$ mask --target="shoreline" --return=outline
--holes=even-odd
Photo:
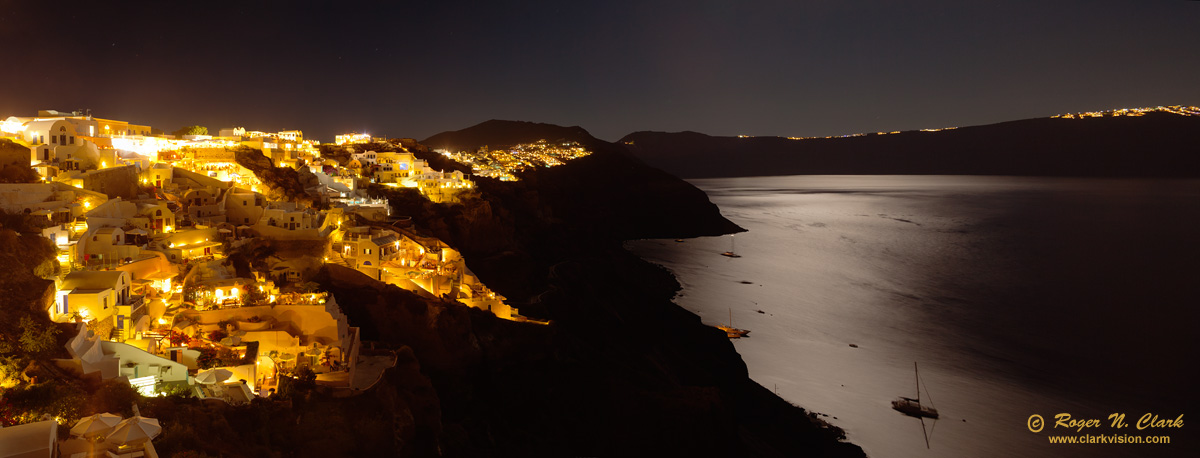
[[[1044,439],[1005,420],[1051,410],[1089,417],[1118,411],[1178,413],[1187,378],[1178,376],[1185,368],[1156,361],[1195,353],[1194,339],[1175,331],[1157,336],[1177,344],[1170,351],[1147,353],[1127,348],[1132,359],[1112,360],[1113,352],[1058,346],[1049,354],[1041,348],[1056,341],[1043,329],[1057,329],[1062,336],[1090,336],[1127,323],[1150,323],[1148,329],[1120,331],[1121,337],[1181,329],[1197,313],[1183,301],[1200,291],[1195,284],[1183,281],[1200,249],[1178,212],[1194,215],[1198,180],[1093,179],[981,178],[982,184],[968,179],[916,177],[796,177],[771,180],[721,179],[695,182],[709,192],[727,217],[746,224],[752,235],[738,236],[739,261],[719,257],[729,242],[705,237],[680,244],[661,239],[632,240],[627,247],[640,257],[669,270],[682,286],[676,301],[712,325],[725,320],[727,304],[732,305],[735,325],[756,331],[736,345],[754,380],[769,388],[778,380],[779,394],[835,416],[850,438],[869,452],[898,456],[999,456],[1000,451],[1052,457]],[[912,361],[920,361],[921,374],[944,417],[932,452],[926,452],[919,428],[913,441],[905,417],[891,414],[887,401],[912,391]],[[1147,369],[1138,372],[1165,383],[1152,392],[1134,390],[1121,373],[1095,378],[1098,371],[1123,365]],[[1090,326],[1061,321],[1083,311],[1093,318]],[[1163,298],[1130,310],[1128,296]],[[1058,369],[1044,365],[1066,353],[1074,362]],[[1041,294],[1022,302],[1022,290]],[[757,308],[775,315],[758,318]],[[981,334],[976,328],[993,325],[991,331]],[[1098,344],[1129,341],[1118,337]],[[1106,250],[1091,249],[1103,241]]]

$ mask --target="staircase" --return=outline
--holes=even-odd
[[[156,341],[156,346],[160,349],[170,346],[169,342],[165,340],[169,332],[170,331],[143,331],[142,334],[142,338],[147,339],[152,339]]]
[[[334,264],[349,268],[354,270],[354,266],[348,261],[339,253],[333,252],[326,256],[325,264]]]
[[[69,254],[66,254],[64,260],[64,254],[60,252],[58,260],[60,265],[60,274],[63,276],[73,271],[71,260],[69,258]]]

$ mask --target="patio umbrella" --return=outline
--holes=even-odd
[[[148,441],[160,434],[162,429],[157,419],[135,416],[123,421],[114,428],[113,432],[106,437],[107,442],[117,445],[137,445]]]
[[[87,438],[104,435],[109,432],[118,424],[123,420],[120,416],[108,413],[99,413],[94,415],[80,419],[69,431],[73,435]]]
[[[207,385],[222,382],[233,376],[232,372],[226,369],[215,369],[202,372],[195,377],[195,381],[198,383]]]
[[[136,228],[125,232],[127,233],[125,234],[140,235],[147,235],[150,233],[149,232],[143,229],[139,228]]]
[[[243,339],[246,334],[246,331],[237,330],[230,334],[219,342],[223,344],[229,346],[237,346],[242,344]]]

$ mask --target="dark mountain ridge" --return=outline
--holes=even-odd
[[[558,140],[575,141],[587,147],[596,147],[600,143],[606,143],[591,136],[589,132],[578,126],[565,127],[551,124],[520,121],[497,120],[493,119],[462,130],[442,132],[419,142],[430,149],[449,149],[454,151],[475,150],[485,145],[496,148],[506,147],[522,143],[529,143],[541,140],[554,141]]]
[[[685,178],[811,174],[940,174],[1105,177],[1200,177],[1200,117],[1154,112],[1145,115],[1075,119],[1039,118],[936,131],[909,131],[892,134],[869,134],[861,136],[794,140],[782,137],[720,137],[691,132],[634,132],[621,139],[631,152],[649,164]]]

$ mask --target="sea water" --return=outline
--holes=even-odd
[[[1200,180],[1098,179],[951,176],[791,176],[693,180],[729,218],[749,231],[735,236],[629,242],[630,250],[673,271],[684,287],[676,302],[714,326],[728,321],[752,334],[734,342],[755,381],[847,430],[848,438],[874,457],[1195,456],[1200,440],[1200,414],[1196,410],[1200,271]],[[1048,435],[1170,435],[1171,445],[1091,444],[1051,445]],[[890,400],[918,395],[913,362],[920,366],[922,401],[938,408],[940,420],[918,420],[891,410]],[[1195,414],[1182,428],[1136,430],[1135,421],[1147,413],[1170,419]],[[1100,419],[1104,425],[1069,429],[1055,425],[1061,412],[1075,419]],[[1125,413],[1126,428],[1112,428],[1110,414]],[[1044,419],[1039,433],[1030,429],[1033,414]],[[742,258],[719,256],[733,248]]]

